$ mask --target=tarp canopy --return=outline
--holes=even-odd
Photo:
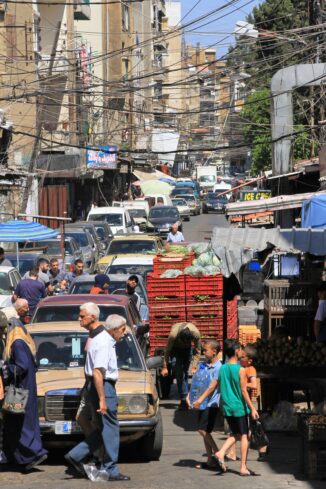
[[[148,180],[150,181],[142,182],[140,186],[142,191],[144,195],[153,195],[157,194],[166,195],[170,195],[172,188],[168,183],[157,180]]]
[[[58,234],[58,232],[43,225],[36,222],[33,222],[21,220],[11,220],[6,222],[0,223],[0,242],[14,242],[16,243],[28,241],[40,241],[56,237]]]
[[[322,194],[311,198],[303,203],[302,208],[301,224],[303,228],[322,228],[326,227],[326,194]]]
[[[239,272],[240,268],[252,260],[256,251],[261,251],[269,249],[271,253],[309,253],[318,256],[326,256],[326,228],[322,229],[310,229],[296,228],[286,229],[274,228],[268,229],[262,228],[258,229],[249,227],[241,228],[227,227],[229,228],[214,227],[211,243],[214,251],[222,261],[222,274],[227,277],[234,273]]]

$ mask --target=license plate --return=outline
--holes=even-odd
[[[55,424],[55,434],[60,435],[62,435],[81,432],[81,429],[79,425],[76,421],[56,421]]]

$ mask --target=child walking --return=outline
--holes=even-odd
[[[206,362],[203,364],[209,375],[210,383],[207,389],[202,394],[193,404],[193,408],[198,409],[203,402],[208,399],[207,407],[203,410],[198,410],[198,426],[197,431],[202,436],[207,456],[207,462],[197,465],[196,468],[209,469],[216,469],[216,462],[214,458],[214,454],[218,449],[218,448],[211,434],[214,429],[215,422],[219,411],[219,407],[220,395],[217,390],[218,384],[219,372],[222,365],[218,357],[220,350],[219,344],[214,340],[209,340],[205,342],[203,352],[205,356]],[[187,402],[190,407],[190,397],[188,393]]]
[[[231,339],[227,339],[224,343],[224,354],[229,358],[228,363],[221,366],[219,374],[219,384],[222,408],[230,429],[230,434],[220,450],[215,453],[215,457],[222,472],[227,470],[224,459],[227,452],[237,441],[240,441],[240,476],[247,476],[256,475],[247,466],[247,457],[249,445],[249,413],[253,419],[258,419],[258,414],[250,399],[247,388],[245,369],[238,363],[241,356],[241,345],[237,340]]]

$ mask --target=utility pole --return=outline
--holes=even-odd
[[[69,115],[69,143],[74,145],[78,145],[77,130],[76,91],[76,74],[77,70],[76,63],[75,40],[74,23],[74,5],[71,3],[66,5],[67,19],[67,56],[69,65],[68,78],[68,89],[69,93],[68,97]]]

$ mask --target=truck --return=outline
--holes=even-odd
[[[202,193],[206,194],[207,193],[213,190],[216,183],[217,171],[216,166],[200,166],[196,168],[196,177],[201,189]]]

